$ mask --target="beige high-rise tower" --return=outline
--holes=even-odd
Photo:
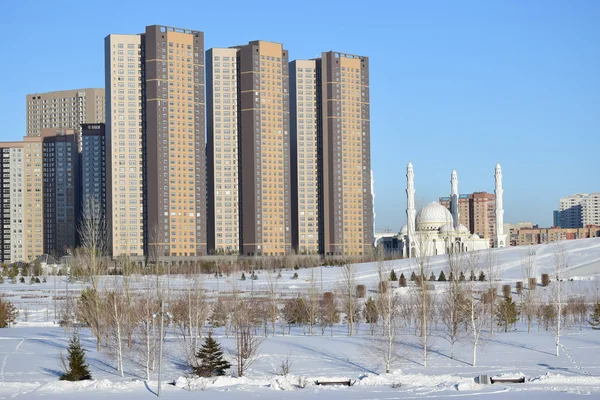
[[[246,255],[281,255],[290,254],[292,250],[291,230],[290,165],[289,76],[288,53],[281,44],[262,41],[253,41],[237,48],[240,81],[238,86],[240,126],[241,177],[241,254]]]
[[[206,216],[204,116],[204,44],[202,32],[154,25],[146,27],[145,33],[133,35],[109,35],[105,40],[107,104],[107,157],[110,161],[107,171],[107,217],[111,221],[112,255],[128,254],[134,256],[167,257],[193,257],[206,253]]]
[[[207,156],[208,228],[207,237],[209,253],[218,254],[238,254],[240,250],[239,167],[238,161],[239,157],[238,142],[239,138],[238,119],[238,77],[237,48],[213,48],[206,52],[207,92]]]
[[[42,129],[46,128],[53,129],[74,129],[79,142],[81,138],[81,124],[88,123],[105,123],[105,90],[100,88],[79,89],[58,91],[44,93],[28,94],[26,98],[27,119],[26,124],[26,136],[41,136]]]
[[[290,62],[290,93],[292,176],[292,239],[295,250],[299,254],[319,254],[319,226],[321,222],[319,208],[319,199],[321,192],[319,186],[319,174],[320,170],[319,159],[320,144],[319,140],[320,92],[321,87],[320,76],[320,60],[298,60]]]

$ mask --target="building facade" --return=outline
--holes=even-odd
[[[44,253],[57,257],[72,254],[78,243],[77,231],[80,214],[80,196],[81,188],[80,184],[78,143],[75,131],[68,129],[54,129],[44,128],[42,132],[42,142],[43,160],[42,167],[43,185],[42,189],[43,195],[43,211]]]
[[[40,255],[44,253],[44,207],[43,184],[43,150],[42,146],[43,142],[41,136],[29,136],[24,138],[23,149],[23,218],[24,223],[23,234],[23,260],[27,262],[32,261]]]
[[[589,225],[584,228],[560,228],[556,227],[550,228],[523,228],[518,230],[517,235],[517,245],[521,246],[548,243],[558,241],[580,239],[600,237],[600,226],[594,225]]]
[[[207,241],[209,254],[240,254],[240,207],[239,184],[239,143],[240,139],[238,124],[238,75],[237,48],[214,48],[206,51],[207,137],[207,186],[208,200]]]
[[[323,53],[320,62],[321,86],[321,123],[322,171],[319,185],[322,189],[321,204],[319,212],[322,228],[321,252],[326,255],[345,255],[364,256],[372,252],[373,236],[373,219],[370,177],[370,108],[369,85],[369,61],[367,57],[352,55],[331,51]]]
[[[241,229],[240,254],[247,255],[281,256],[292,253],[290,130],[289,103],[289,80],[288,53],[281,44],[262,41],[253,41],[246,45],[236,47],[239,67],[238,102],[239,106],[240,162]]]
[[[0,144],[0,198],[1,202],[0,211],[0,263],[9,263],[22,260],[23,244],[23,143],[19,142],[4,142]]]
[[[596,192],[588,195],[583,203],[582,212],[582,222],[584,227],[591,225],[595,225],[600,226],[600,192]]]
[[[475,192],[468,194],[462,194],[458,195],[458,216],[459,223],[467,227],[471,233],[474,233],[483,238],[490,239],[490,247],[494,246],[493,240],[496,234],[496,198],[495,194],[484,192]],[[449,210],[451,210],[451,197],[441,197],[438,202]]]
[[[105,124],[82,124],[82,131],[81,176],[81,202],[82,216],[91,212],[100,212],[94,218],[98,217],[105,218],[106,212],[106,155]]]
[[[105,90],[100,88],[88,88],[84,89],[67,90],[26,95],[27,118],[26,123],[26,136],[41,136],[43,129],[73,129],[79,142],[81,138],[81,125],[85,123],[105,123]]]
[[[578,193],[560,199],[559,203],[560,221],[560,226],[563,228],[579,228],[583,227],[583,221],[582,217],[583,203],[589,194],[586,193]]]
[[[320,154],[320,140],[319,135],[321,126],[321,87],[320,60],[298,60],[290,62],[290,108],[291,122],[290,126],[291,138],[291,170],[292,182],[291,186],[292,198],[292,243],[297,254],[319,254],[319,228],[321,224],[319,209],[319,199],[322,193],[320,186],[321,159]]]

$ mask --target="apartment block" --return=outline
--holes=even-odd
[[[82,124],[82,131],[81,176],[81,203],[82,215],[90,214],[90,217],[96,218],[100,217],[105,219],[106,211],[106,147],[105,124]]]
[[[143,70],[142,55],[142,35],[110,35],[105,38],[106,117],[106,214],[109,225],[109,253],[115,257],[122,254],[137,256],[144,256],[144,222],[145,218],[144,203],[144,150],[142,130],[142,74]]]
[[[214,48],[206,51],[207,137],[207,178],[208,206],[207,234],[208,252],[212,254],[240,254],[240,212],[239,181],[239,142],[240,138],[238,123],[238,75],[237,48]]]
[[[42,168],[43,184],[42,188],[43,194],[43,219],[44,253],[58,257],[71,254],[78,244],[77,228],[80,212],[80,190],[79,161],[78,142],[75,131],[70,129],[54,129],[44,128],[42,132]]]
[[[593,225],[600,226],[600,192],[596,192],[588,195],[583,203],[582,212],[582,218],[583,226]]]
[[[292,218],[292,243],[297,254],[319,254],[319,227],[321,222],[319,210],[319,199],[322,192],[319,186],[321,169],[320,164],[320,146],[321,87],[320,60],[298,60],[290,62],[290,111],[291,119],[290,130],[291,134]]]
[[[43,141],[41,136],[29,136],[24,138],[23,149],[23,219],[24,223],[23,230],[23,260],[27,262],[32,261],[40,255],[44,253],[44,230],[43,163]]]
[[[262,41],[254,41],[237,48],[239,75],[238,93],[240,141],[241,244],[241,254],[246,255],[261,255],[276,256],[292,253],[291,222],[291,187],[289,97],[289,80],[288,53],[281,44]]]
[[[0,202],[0,263],[9,263],[22,260],[23,244],[23,201],[22,192],[23,188],[22,171],[23,166],[22,157],[22,150],[23,144],[20,142],[4,142],[0,144]]]
[[[189,257],[206,254],[206,195],[204,121],[204,41],[202,32],[185,29],[154,25],[147,26],[144,33],[131,35],[109,35],[105,40],[107,107],[107,157],[110,161],[107,171],[107,216],[112,222],[112,255],[128,254],[134,256],[151,255],[177,257]]]
[[[98,88],[87,88],[32,94],[26,96],[26,107],[27,111],[26,130],[26,136],[41,136],[42,130],[46,128],[51,129],[73,129],[79,141],[81,137],[81,125],[85,123],[105,123],[105,90]]]
[[[517,245],[521,246],[528,245],[532,245],[559,241],[590,238],[600,237],[600,226],[596,225],[589,225],[584,228],[560,228],[556,227],[550,228],[523,228],[518,230],[517,237]]]
[[[582,219],[583,204],[588,195],[587,193],[578,193],[560,199],[559,203],[560,221],[560,226],[563,228],[579,228],[583,227],[583,217]]]
[[[320,136],[322,143],[322,161],[323,168],[319,185],[323,188],[320,210],[322,229],[321,252],[327,255],[365,255],[371,252],[373,240],[373,213],[370,177],[370,108],[369,85],[369,63],[366,57],[330,51],[322,54],[321,63],[321,92],[322,126]]]
[[[493,247],[493,239],[495,235],[496,218],[495,209],[495,195],[487,192],[475,192],[470,194],[460,194],[458,200],[459,223],[467,227],[471,233],[475,233],[481,237],[490,239],[490,247]],[[439,197],[439,203],[450,210],[451,206],[451,201],[450,197]]]

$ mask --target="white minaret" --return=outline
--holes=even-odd
[[[407,230],[408,236],[407,240],[405,244],[405,248],[404,255],[409,258],[414,256],[412,255],[410,250],[411,248],[411,243],[414,239],[415,231],[416,216],[415,205],[415,200],[414,177],[413,166],[411,162],[408,163],[406,176],[407,178],[407,187],[406,191],[407,195],[407,207],[406,211],[407,217]]]
[[[406,175],[407,179],[407,187],[406,191],[407,197],[407,207],[406,211],[407,219],[407,229],[410,240],[414,237],[415,229],[416,212],[415,209],[415,199],[414,178],[413,165],[409,162]]]
[[[503,231],[503,217],[504,213],[503,204],[502,172],[500,164],[497,164],[495,168],[495,185],[496,207],[496,230],[495,247],[497,248],[506,247],[506,236]]]
[[[451,212],[453,219],[453,227],[456,228],[459,224],[458,200],[459,195],[458,192],[458,179],[456,170],[453,170],[451,174]]]

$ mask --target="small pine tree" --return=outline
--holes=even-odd
[[[518,316],[518,311],[516,303],[512,299],[511,297],[507,297],[499,303],[496,315],[497,320],[499,327],[504,327],[504,331],[507,332],[508,330],[508,326],[513,324],[517,322]]]
[[[443,271],[441,271],[439,275],[438,280],[439,282],[443,282],[447,281],[446,277]]]
[[[459,280],[460,282],[464,282],[465,280],[465,276],[463,272],[461,271],[460,275],[459,276]]]
[[[401,275],[399,279],[399,286],[402,287],[406,287],[407,285],[407,281],[403,273],[401,273]]]
[[[600,303],[596,303],[594,306],[594,311],[590,315],[590,320],[588,320],[588,322],[592,328],[592,329],[596,330],[600,330]]]
[[[246,280],[246,277],[244,271],[241,276],[241,280],[244,281]]]
[[[486,279],[485,275],[483,271],[481,271],[479,275],[478,281],[479,280],[480,282],[484,282]]]
[[[476,277],[474,272],[472,269],[470,276],[470,281],[475,281],[476,279]]]
[[[88,365],[86,364],[84,351],[81,346],[78,333],[75,332],[72,338],[71,338],[68,350],[68,369],[60,378],[60,380],[75,381],[88,380],[92,379]]]
[[[257,280],[258,278],[258,276],[254,273],[252,273],[251,278],[253,280]]]
[[[21,278],[20,276],[19,282],[21,283],[25,283],[25,280],[23,276]]]
[[[410,280],[411,281],[413,281],[413,283],[416,279],[416,275],[414,271],[411,273]]]
[[[223,351],[219,343],[212,337],[212,333],[210,331],[201,347],[196,354],[197,361],[197,365],[192,367],[195,374],[201,377],[221,376],[225,374],[225,370],[229,369],[231,365],[228,361],[223,358]]]
[[[429,281],[435,281],[436,279],[436,278],[433,272],[432,272],[430,276]]]
[[[391,270],[390,277],[390,281],[397,281],[398,279],[394,270]]]
[[[279,272],[277,276],[277,280],[278,279],[282,278],[282,276],[280,272]]]
[[[4,328],[8,327],[12,324],[14,324],[18,315],[18,311],[10,301],[3,300],[0,295],[0,328]]]
[[[369,298],[365,304],[365,307],[363,312],[364,314],[365,321],[370,324],[377,324],[379,315],[377,305],[375,301],[374,301],[372,297],[369,297]]]

